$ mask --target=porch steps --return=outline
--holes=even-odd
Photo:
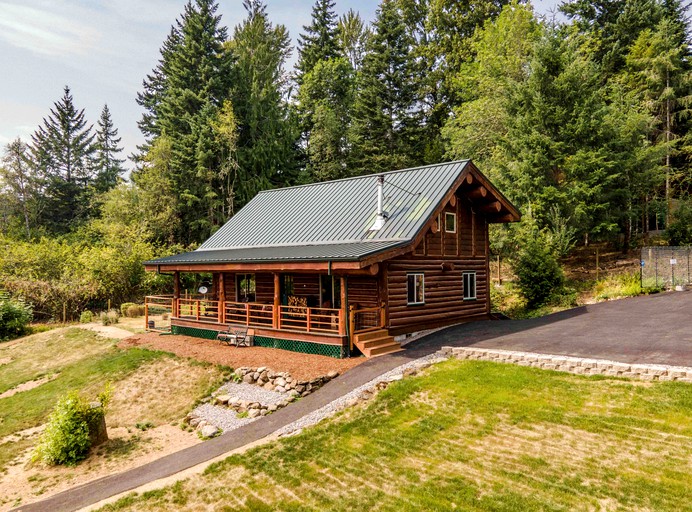
[[[385,328],[378,330],[354,335],[354,343],[366,357],[373,357],[387,354],[403,350],[398,342],[397,343]]]

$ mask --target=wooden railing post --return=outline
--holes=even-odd
[[[353,342],[355,327],[355,310],[353,306],[349,306],[349,334],[350,350],[352,351],[354,347],[353,346]]]
[[[311,308],[306,308],[307,312],[306,314],[307,324],[307,332],[309,333],[311,329]]]
[[[148,315],[149,317],[148,310],[148,302],[146,298],[145,299],[145,330],[148,330]]]
[[[345,311],[342,307],[338,312],[338,331],[339,335],[343,336],[347,334],[346,331],[346,324]]]
[[[250,304],[248,303],[245,304],[246,318],[246,325],[249,326],[250,324]]]
[[[200,318],[200,301],[198,300],[196,300],[196,320],[199,320]]]
[[[380,320],[379,326],[380,328],[384,328],[386,319],[385,318],[385,304],[383,301],[380,306],[380,315],[379,322]]]
[[[275,329],[280,329],[280,308],[281,304],[280,289],[280,277],[278,273],[274,273],[274,289],[272,319],[272,327]]]

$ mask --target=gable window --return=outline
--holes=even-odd
[[[445,232],[450,233],[456,233],[456,214],[452,212],[445,212]]]
[[[239,302],[256,302],[256,285],[255,274],[236,274],[236,300]]]
[[[412,273],[407,275],[407,304],[410,305],[424,304],[424,273]]]
[[[476,272],[463,272],[463,300],[474,300],[477,298],[476,293]]]

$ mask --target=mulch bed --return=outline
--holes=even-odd
[[[136,334],[120,342],[119,346],[123,348],[134,347],[143,347],[170,352],[184,358],[192,358],[196,360],[225,365],[232,368],[247,367],[255,368],[265,366],[276,372],[288,372],[294,378],[298,380],[308,380],[325,375],[332,370],[342,373],[367,360],[361,356],[347,359],[338,359],[325,356],[305,354],[278,349],[259,347],[240,347],[228,346],[217,341],[179,335],[161,335],[157,333]]]

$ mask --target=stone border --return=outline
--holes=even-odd
[[[581,375],[601,375],[615,377],[622,377],[642,380],[673,381],[692,383],[692,367],[673,366],[667,365],[631,364],[606,360],[503,350],[466,347],[455,347],[445,346],[440,350],[439,354],[460,359],[466,359],[491,361],[565,372]]]

